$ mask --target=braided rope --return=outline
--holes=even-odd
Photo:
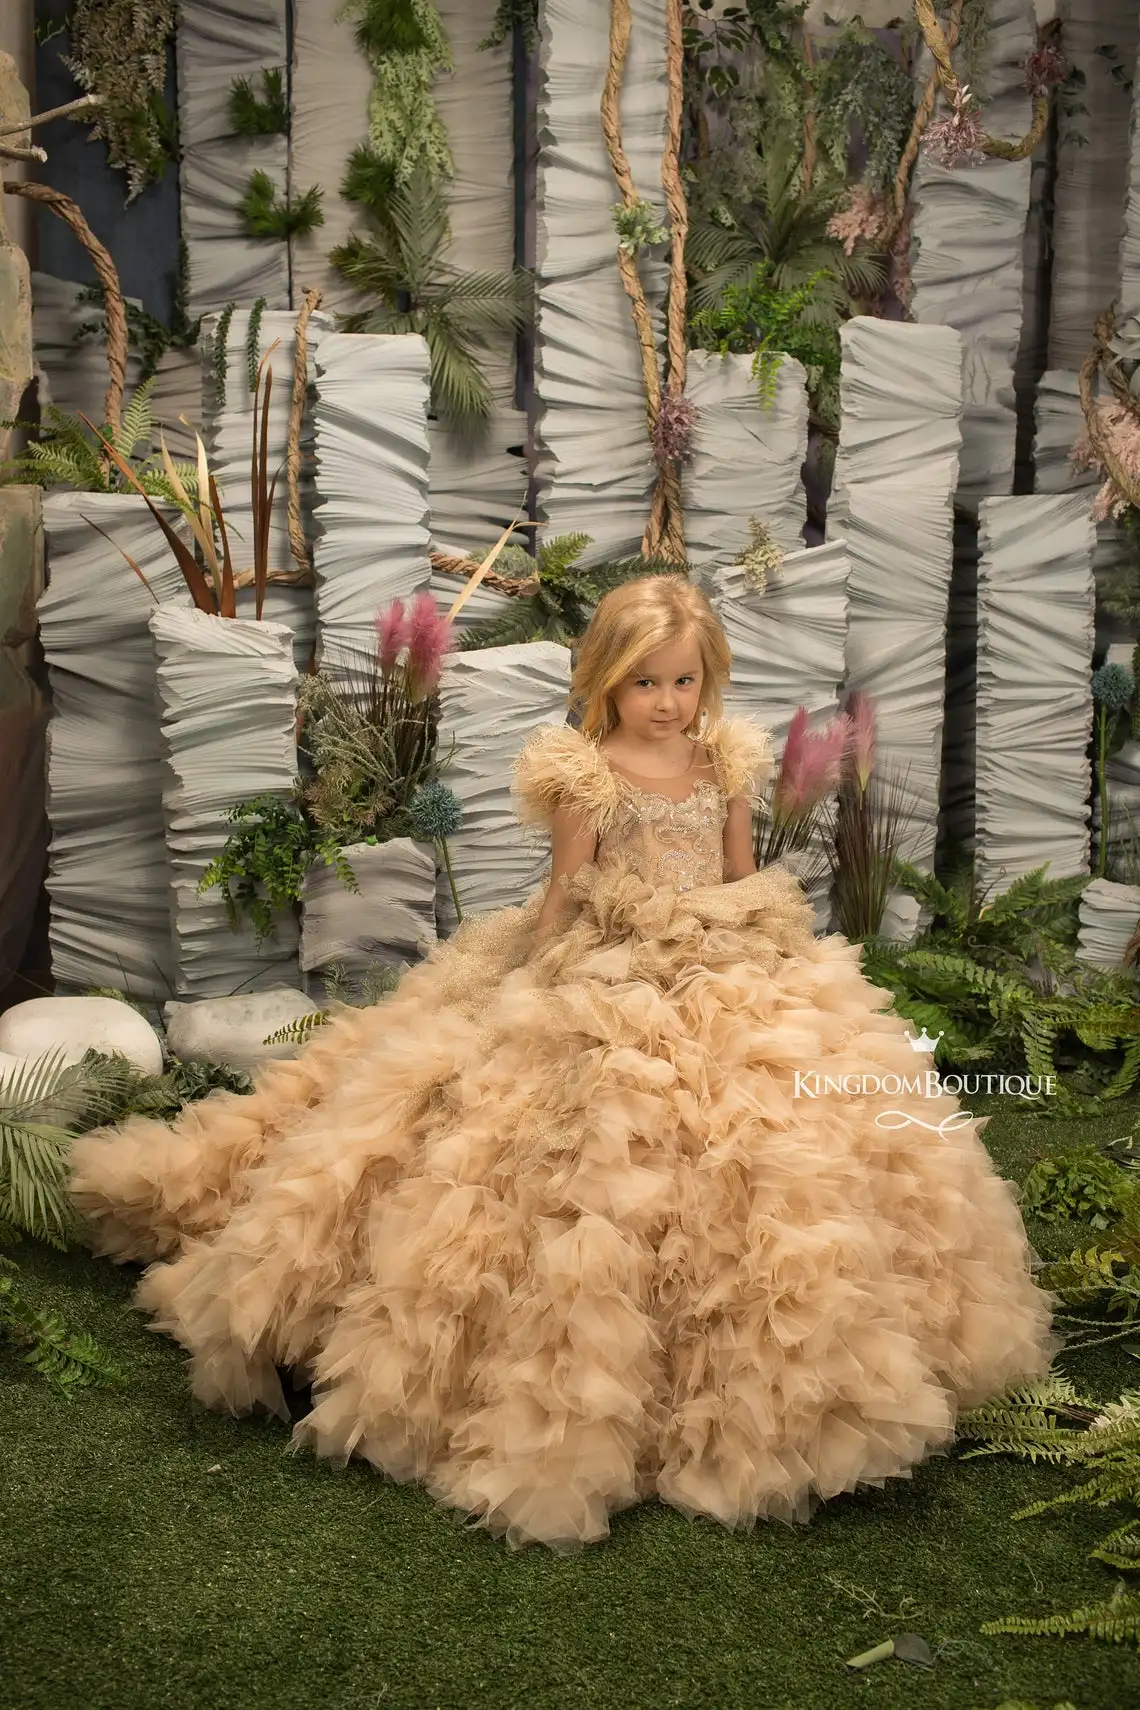
[[[481,579],[481,585],[503,594],[514,597],[528,595],[536,592],[540,584],[540,577],[536,574],[523,578],[509,578],[489,569]],[[480,569],[480,561],[468,556],[459,556],[436,552],[429,554],[432,569],[446,575],[467,580]]]
[[[916,112],[909,135],[897,168],[892,188],[892,214],[883,235],[883,241],[888,247],[898,233],[905,216],[912,170],[917,159],[921,138],[934,113],[940,81],[940,69],[938,63],[929,76]],[[953,0],[947,35],[943,36],[936,17],[934,21],[941,39],[945,42],[948,54],[957,44],[960,33],[965,0]]]
[[[301,437],[308,384],[308,325],[311,316],[322,300],[322,291],[310,288],[305,294],[296,325],[295,348],[291,402],[286,451],[287,460],[288,528],[291,553],[299,571],[311,575],[312,567],[311,553],[304,531],[300,491],[301,457]]]
[[[936,63],[936,75],[951,106],[960,100],[962,87],[952,64],[951,55],[952,45],[944,34],[934,9],[933,0],[914,0],[916,17],[927,45]],[[1013,143],[986,134],[980,145],[986,155],[1013,161],[1027,158],[1040,143],[1047,127],[1051,101],[1046,93],[1034,96],[1032,124],[1025,136]]]
[[[666,0],[666,63],[668,86],[665,143],[662,156],[661,171],[669,218],[671,238],[667,319],[667,392],[672,397],[681,398],[684,394],[687,374],[687,279],[685,253],[688,228],[688,208],[680,166],[684,89],[683,0]],[[680,472],[673,463],[658,471],[650,522],[642,541],[643,557],[663,556],[684,563],[686,553]],[[658,492],[661,496],[660,507],[656,502]]]
[[[120,430],[122,406],[125,389],[128,346],[127,323],[119,276],[111,255],[93,233],[77,204],[61,192],[39,183],[23,181],[3,181],[3,193],[21,196],[46,206],[70,227],[90,257],[103,292],[107,329],[107,353],[109,384],[105,395],[104,412],[112,440],[117,438]]]

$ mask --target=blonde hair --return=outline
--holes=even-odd
[[[636,578],[608,592],[599,603],[579,649],[571,681],[570,704],[579,717],[584,735],[600,739],[615,729],[619,722],[612,693],[646,656],[664,646],[691,637],[697,641],[704,671],[697,712],[689,729],[697,731],[723,711],[722,690],[730,677],[731,656],[724,630],[705,595],[682,575],[665,573]]]

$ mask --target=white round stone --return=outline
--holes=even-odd
[[[0,1015],[0,1053],[24,1059],[42,1058],[46,1053],[60,1053],[62,1063],[77,1063],[88,1050],[124,1057],[147,1076],[163,1072],[163,1052],[160,1038],[145,1017],[128,1004],[112,998],[89,996],[61,996],[32,999],[16,1005]]]
[[[316,1001],[294,988],[278,987],[250,994],[191,1002],[168,1002],[164,1007],[168,1048],[174,1056],[184,1061],[212,1062],[248,1072],[262,1062],[295,1057],[302,1046],[296,1042],[266,1044],[268,1037],[293,1022],[313,1013],[319,1007]]]

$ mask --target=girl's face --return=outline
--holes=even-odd
[[[631,735],[646,742],[663,741],[685,731],[697,716],[704,671],[699,646],[695,637],[677,640],[647,654],[611,694],[621,726]]]

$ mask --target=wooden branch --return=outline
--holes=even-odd
[[[90,94],[73,101],[32,116],[26,120],[13,124],[0,124],[0,138],[21,133],[32,128],[62,117],[76,116],[103,104],[103,97],[94,94]]]
[[[0,142],[0,159],[6,160],[44,163],[48,160],[47,152],[41,147],[34,145],[28,148],[18,147]]]

